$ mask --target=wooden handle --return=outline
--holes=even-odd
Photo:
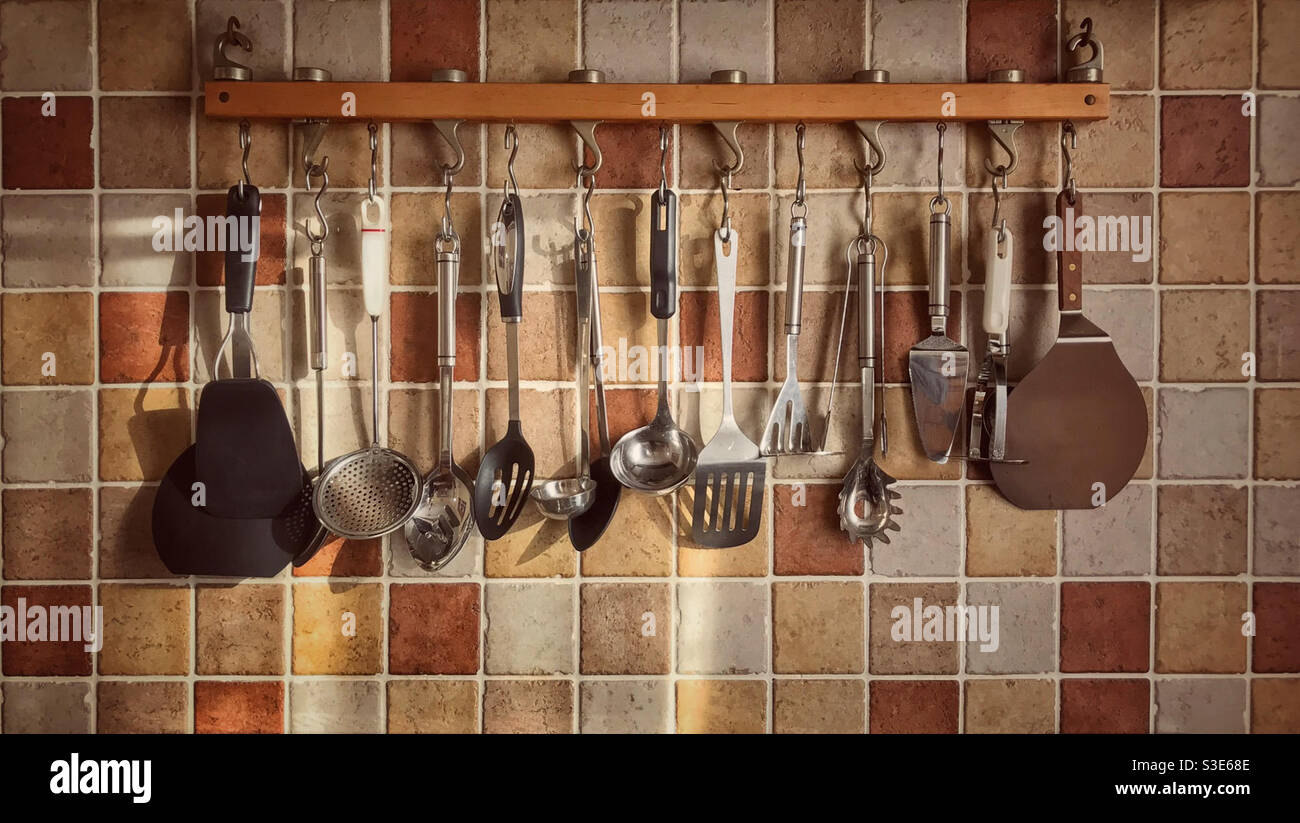
[[[1082,252],[1075,247],[1075,220],[1083,213],[1082,193],[1076,193],[1074,203],[1070,204],[1067,192],[1061,191],[1057,198],[1057,213],[1060,223],[1060,251],[1058,251],[1058,305],[1060,311],[1082,311],[1083,259]]]

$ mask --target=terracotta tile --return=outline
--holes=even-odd
[[[8,287],[92,286],[95,281],[95,252],[92,241],[94,200],[88,195],[7,195],[0,198],[0,240],[6,249],[2,283]]]
[[[293,674],[376,674],[382,671],[383,621],[382,615],[383,587],[378,583],[349,584],[300,582],[293,585]]]
[[[669,698],[670,682],[662,680],[634,680],[584,681],[580,683],[580,731],[585,734],[648,734],[665,733],[670,730]]]
[[[672,82],[672,57],[675,47],[673,32],[673,8],[670,4],[638,2],[634,0],[615,0],[582,5],[583,43],[583,65],[605,71],[607,82],[621,83],[638,82]]]
[[[717,198],[711,208],[712,217],[710,231],[717,229],[720,225],[722,210],[719,175],[713,161],[734,163],[734,157],[721,136],[713,127],[701,124],[680,126],[681,149],[678,154],[681,164],[679,184],[684,189],[710,189]],[[745,155],[745,161],[741,171],[733,175],[732,184],[733,190],[761,189],[770,186],[772,161],[770,150],[773,126],[759,123],[746,123],[741,125],[737,133],[737,139]],[[733,215],[733,227],[741,231],[742,238],[749,237]],[[750,71],[748,81],[752,83],[757,82],[754,71]],[[720,67],[724,69],[737,68],[729,61]],[[680,82],[690,82],[683,68]],[[691,236],[682,222],[682,237]],[[712,239],[705,236],[711,253]],[[733,214],[737,201],[732,196]],[[701,82],[707,82],[707,69]],[[764,225],[768,225],[768,218],[764,216]],[[682,249],[684,261],[686,250]],[[746,3],[753,0],[739,0]]]
[[[1223,672],[1244,672],[1246,663],[1246,639],[1242,632],[1242,615],[1247,609],[1246,586],[1239,583],[1185,583],[1161,582],[1156,587],[1156,615],[1155,670],[1159,672],[1187,672],[1200,673]]]
[[[1197,290],[1193,291],[1166,291],[1161,294],[1161,379],[1167,382],[1187,381],[1202,382],[1211,381],[1228,382],[1245,380],[1242,370],[1242,354],[1250,350],[1250,295],[1244,290]]]
[[[152,222],[159,217],[172,221],[172,225],[180,224],[193,213],[191,196],[186,192],[139,194],[106,193],[100,196],[100,286],[159,287],[187,288],[193,283],[191,271],[194,260],[204,256],[183,250],[184,242],[172,242],[172,250],[154,248],[156,232]],[[221,208],[224,213],[225,195],[220,195]],[[224,260],[224,252],[212,256]]]
[[[474,674],[479,670],[480,616],[480,585],[470,583],[458,584],[403,584],[390,586],[389,625],[389,672],[396,674]]]
[[[260,286],[285,284],[286,238],[286,195],[262,193],[261,198],[261,212],[259,220],[258,257],[255,274],[255,284]],[[195,278],[198,286],[224,286],[224,251],[205,251],[194,254]],[[214,216],[224,216],[226,207],[226,195],[222,194],[198,195],[196,199],[196,213],[203,217]],[[255,308],[260,308],[259,302],[255,300]]]
[[[251,682],[213,681],[199,681],[194,684],[194,732],[201,734],[278,734],[284,731],[284,683],[273,681]]]
[[[1111,85],[1112,90],[1148,90],[1153,87],[1155,68],[1155,55],[1152,46],[1156,37],[1156,16],[1157,0],[1065,0],[1062,9],[1062,35],[1065,39],[1079,31],[1083,18],[1092,17],[1096,33],[1110,46],[1105,57],[1105,81]],[[1064,52],[1063,71],[1078,61],[1074,55]],[[1087,57],[1087,50],[1082,50],[1083,57]]]
[[[738,382],[761,382],[767,380],[768,326],[768,296],[766,292],[747,291],[738,293],[735,303],[732,380]],[[721,345],[717,295],[713,292],[681,292],[679,296],[679,332],[682,347],[704,346],[703,380],[712,382],[722,380]]]
[[[1209,186],[1246,186],[1249,182],[1249,119],[1241,115],[1241,99],[1231,96],[1218,97],[1202,96],[1180,97],[1163,97],[1161,109],[1160,146],[1161,185],[1168,187]]]
[[[1300,64],[1294,50],[1286,45],[1300,35],[1300,9],[1284,0],[1264,0],[1260,3],[1259,16],[1259,66],[1258,85],[1262,88],[1295,88],[1300,85]]]
[[[1061,714],[1060,729],[1061,733],[1132,734],[1146,734],[1150,724],[1150,683],[1146,680],[1107,679],[1103,680],[1063,679],[1061,683]]]
[[[99,87],[107,91],[141,90],[156,91],[188,91],[191,87],[191,64],[192,21],[189,6],[164,0],[101,0],[98,6]],[[140,25],[146,19],[149,25]]]
[[[666,583],[588,583],[581,587],[581,673],[586,674],[663,674],[669,671],[673,612],[670,606],[670,589]]]
[[[575,605],[573,585],[545,582],[541,583],[489,583],[484,594],[486,612],[484,670],[488,674],[540,675],[573,673]]]
[[[865,683],[861,680],[828,679],[824,680],[774,680],[773,731],[779,734],[861,734],[865,732]]]
[[[544,734],[571,733],[574,713],[573,684],[567,680],[492,680],[484,685],[483,732],[491,734]]]
[[[1288,678],[1258,678],[1251,681],[1252,696],[1251,701],[1251,732],[1256,733],[1285,733],[1294,734],[1300,731],[1300,679]]]
[[[105,188],[188,188],[191,184],[189,144],[190,140],[191,102],[189,98],[173,97],[108,97],[100,100],[99,144],[101,148],[100,167],[100,185]],[[158,146],[168,146],[167,152],[156,151]]]
[[[1161,485],[1158,490],[1158,573],[1164,575],[1226,575],[1246,572],[1247,489],[1215,485]]]
[[[618,509],[605,534],[597,544],[581,553],[583,575],[589,577],[613,576],[664,577],[671,575],[672,563],[672,514],[670,498],[636,494],[624,490]]]
[[[566,79],[577,51],[578,21],[575,8],[567,2],[533,3],[522,0],[486,0],[486,52],[487,80],[498,82],[558,82]]]
[[[604,188],[619,188],[648,189],[658,185],[660,174],[659,129],[656,123],[608,123],[601,126],[597,133],[604,159],[598,178],[598,186]],[[667,172],[670,180],[674,174],[672,159],[673,148],[670,141]]]
[[[847,0],[810,4],[787,0],[779,0],[775,5],[775,83],[847,82],[864,63],[864,43],[860,33],[864,30],[866,9],[863,4]]]
[[[759,680],[679,680],[676,684],[676,732],[691,734],[760,734],[766,730],[768,700],[766,682]]]
[[[185,382],[189,376],[189,312],[188,295],[182,292],[152,293],[134,293],[105,293],[100,296],[99,306],[100,316],[101,380],[108,383],[135,382]]]
[[[290,726],[290,733],[335,734],[377,734],[382,732],[381,705],[382,701],[381,684],[373,680],[299,680],[292,684]]]
[[[1300,576],[1300,555],[1293,537],[1300,529],[1300,487],[1260,486],[1255,488],[1254,513],[1254,574],[1262,576]]]
[[[974,82],[983,81],[990,69],[1019,68],[1025,70],[1027,82],[1053,82],[1057,80],[1057,62],[1058,34],[1055,3],[1045,0],[1009,0],[1002,2],[987,0],[971,0],[968,6],[967,27],[967,77]]]
[[[6,3],[0,10],[0,53],[0,88],[6,91],[89,90],[92,84],[91,45],[91,4],[83,0],[70,2]]]
[[[381,539],[363,540],[346,539],[332,535],[313,558],[302,565],[293,568],[294,577],[376,577],[382,575],[382,550]]]
[[[445,2],[430,0],[395,0],[389,7],[390,55],[390,80],[396,82],[427,82],[435,68],[456,67],[468,71],[470,81],[478,81],[480,43],[479,38],[480,0],[452,0]]]
[[[1023,679],[1005,680],[978,679],[967,681],[965,687],[965,732],[988,734],[1049,734],[1055,731],[1055,685],[1052,681]]]
[[[99,463],[100,479],[134,481],[161,479],[170,464],[190,443],[190,402],[188,390],[181,388],[157,389],[100,389],[99,396]]]
[[[861,545],[852,541],[839,529],[838,507],[839,486],[827,484],[797,484],[774,486],[774,559],[776,575],[862,575],[864,568],[864,557]]]
[[[21,676],[87,676],[93,673],[91,656],[85,639],[63,640],[57,642],[32,640],[5,640],[0,648],[3,660],[3,674],[8,677]],[[75,607],[78,618],[84,616],[84,608],[92,605],[92,589],[88,586],[24,586],[6,585],[0,589],[0,602],[16,616],[20,607],[39,607],[48,613],[55,608]],[[76,633],[84,639],[85,628]],[[109,620],[106,609],[105,624]],[[6,718],[6,731],[10,731]]]
[[[576,575],[577,555],[569,542],[566,523],[545,518],[533,503],[525,506],[513,528],[501,539],[487,543],[484,555],[484,569],[486,577],[538,578],[571,577]]]
[[[965,606],[977,609],[966,631],[966,672],[982,674],[1015,674],[1052,672],[1056,669],[1055,657],[1056,605],[1057,592],[1054,584],[1042,582],[973,582],[966,585]],[[998,615],[994,627],[992,614],[995,609]]]
[[[390,280],[397,285],[425,285],[433,287],[436,283],[435,221],[442,218],[442,195],[426,193],[395,193],[391,199],[391,248]],[[483,281],[479,255],[472,253],[471,239],[482,235],[478,194],[459,192],[453,195],[453,212],[455,223],[464,243],[458,280],[460,285],[472,285]]]
[[[293,5],[293,24],[294,30],[293,52],[295,65],[320,67],[332,71],[335,78],[362,81],[378,81],[382,79],[383,69],[380,49],[373,46],[382,40],[382,7],[360,0],[304,0]]]
[[[468,680],[390,680],[387,685],[387,733],[454,734],[473,734],[479,731],[479,688],[476,682]]]
[[[959,669],[959,648],[956,642],[931,639],[915,635],[914,627],[924,618],[924,609],[931,607],[944,608],[957,605],[960,587],[955,583],[926,583],[922,584],[874,584],[870,586],[870,613],[871,639],[869,653],[870,672],[877,675],[906,674],[956,674]],[[922,613],[918,616],[915,610],[917,598],[921,601]],[[901,607],[907,612],[901,617],[893,612]]]
[[[908,681],[904,680],[877,680],[870,683],[870,734],[954,734],[958,732],[959,716],[959,685],[956,681],[942,680]]]
[[[1163,388],[1159,392],[1160,475],[1165,478],[1246,477],[1248,452],[1247,430],[1250,402],[1250,396],[1244,389],[1222,388],[1183,390]]]
[[[756,0],[738,0],[726,3],[713,3],[702,0],[684,0],[679,10],[680,52],[680,82],[708,82],[711,71],[722,69],[739,69],[747,71],[749,83],[772,82],[767,61],[768,45],[772,23],[767,4]]]
[[[91,295],[84,293],[12,293],[3,296],[3,344],[6,355],[3,364],[3,382],[7,385],[87,385],[94,381],[93,302]]]
[[[881,0],[872,4],[869,30],[871,67],[890,70],[892,82],[944,82],[961,75],[964,69],[964,9],[943,0]]]
[[[391,295],[391,380],[408,382],[438,382],[437,340],[438,296],[434,294],[401,292]],[[455,380],[476,381],[479,373],[479,294],[461,293],[456,298],[456,357]]]
[[[1060,670],[1064,672],[1144,672],[1149,670],[1149,636],[1150,586],[1143,582],[1108,582],[1084,583],[1064,582],[1061,587]]]
[[[162,563],[153,544],[151,519],[156,487],[104,487],[99,490],[99,577],[106,579],[141,579],[174,577]]]
[[[713,233],[719,228],[723,205],[715,181],[701,183],[714,189],[706,194],[681,194],[679,201],[679,277],[681,286],[716,286],[716,277]],[[770,278],[772,236],[770,228],[772,204],[768,194],[743,192],[729,194],[730,213],[733,229],[743,238],[737,253],[737,287],[768,285]],[[679,306],[685,295],[679,293]]]
[[[1256,620],[1256,633],[1253,640],[1252,670],[1256,672],[1300,672],[1300,643],[1295,636],[1293,629],[1300,617],[1300,583],[1274,583],[1256,582],[1253,588],[1253,609]]]
[[[61,97],[56,100],[57,116],[42,116],[43,103],[40,97],[5,98],[0,105],[0,117],[3,127],[0,144],[3,148],[3,184],[5,189],[89,189],[94,187],[94,150],[92,141],[93,105],[90,97]]]
[[[437,190],[435,194],[414,196],[421,197],[436,205],[434,211],[423,213],[423,221],[426,225],[425,238],[431,246],[437,230],[431,220],[442,220],[444,189],[443,168],[454,164],[457,158],[453,148],[430,123],[389,123],[389,143],[391,147],[392,169],[390,175],[392,185],[431,187]],[[465,155],[465,164],[454,180],[454,185],[459,187],[480,185],[483,152],[482,129],[475,125],[462,125],[456,132]],[[453,220],[458,233],[464,238],[481,238],[485,234],[477,228],[470,230],[470,220],[476,223],[480,216],[478,205],[480,197],[477,193],[462,191],[453,195]],[[364,177],[369,174],[369,154],[360,158],[366,164],[359,170]],[[465,258],[471,258],[477,272],[478,254],[466,254]],[[427,275],[432,278],[434,273],[431,267]],[[470,261],[462,259],[462,268]],[[461,272],[462,281],[467,273]],[[429,81],[427,75],[420,80]]]
[[[1161,86],[1166,89],[1201,89],[1246,88],[1251,85],[1251,47],[1253,16],[1250,0],[1202,0],[1202,2],[1161,4]]]
[[[7,734],[89,734],[91,730],[91,684],[87,682],[9,682],[3,684],[3,728]]]
[[[89,579],[91,575],[91,551],[94,535],[92,490],[85,488],[64,488],[60,489],[4,489],[3,494],[3,535],[4,575],[7,580]]]
[[[96,685],[96,733],[101,734],[136,734],[185,733],[189,727],[189,688],[186,683],[174,681],[133,682],[121,681],[102,681]]]
[[[1154,185],[1156,113],[1154,97],[1146,95],[1111,96],[1109,119],[1077,124],[1078,148],[1072,151],[1072,159],[1078,184],[1084,186],[1145,188]],[[1204,139],[1197,139],[1196,144],[1198,152],[1207,152]]]
[[[1300,389],[1256,389],[1255,396],[1255,477],[1259,479],[1300,479],[1300,446],[1292,436],[1300,422]]]
[[[1300,313],[1300,293],[1277,290],[1262,290],[1257,293],[1257,344],[1259,348],[1257,374],[1258,380],[1300,380],[1300,342],[1300,328],[1293,320]]]
[[[1246,706],[1248,685],[1245,679],[1180,678],[1156,680],[1156,712],[1154,732],[1161,733],[1237,734],[1246,732]]]
[[[286,36],[287,13],[285,0],[266,2],[262,0],[196,0],[195,42],[201,44],[214,43],[217,36],[226,30],[228,17],[234,14],[240,21],[243,29],[254,41],[254,52],[239,52],[239,62],[249,66],[254,80],[263,81],[289,79],[289,50],[292,44],[291,37]],[[198,76],[205,81],[212,76],[212,49],[200,47],[196,52]]]
[[[905,506],[901,530],[891,536],[890,544],[877,543],[872,547],[870,569],[872,573],[889,577],[957,576],[960,568],[963,526],[961,512],[962,490],[956,486],[927,485],[923,486],[894,486],[903,496],[899,502]],[[924,518],[907,518],[908,510],[925,512]]]
[[[1160,282],[1176,284],[1249,283],[1248,261],[1245,255],[1224,254],[1224,249],[1243,249],[1248,246],[1250,233],[1250,195],[1246,193],[1185,193],[1165,192],[1160,195]]]
[[[849,582],[774,583],[772,587],[773,643],[773,670],[778,673],[854,674],[863,672],[864,596],[862,583]]]
[[[677,671],[684,674],[737,674],[762,673],[767,667],[768,631],[767,586],[761,583],[717,582],[694,581],[679,583],[677,589]]]
[[[191,612],[189,589],[183,587],[156,585],[101,584],[98,601],[104,611],[104,646],[98,657],[98,672],[102,675],[184,675],[190,672]]]
[[[993,486],[980,485],[967,487],[967,574],[971,576],[1050,576],[1056,573],[1056,537],[1057,513],[1050,511],[1030,511],[1018,509],[1004,499]]]
[[[86,391],[43,391],[11,392],[3,396],[3,433],[5,444],[3,455],[3,479],[7,482],[77,481],[91,479],[90,431],[92,422],[92,396]],[[56,448],[52,449],[47,435],[50,430],[60,432]]]
[[[285,615],[285,593],[283,587],[276,585],[240,585],[231,587],[203,586],[197,589],[197,673],[202,674],[231,675],[280,675],[285,673],[283,642]]]

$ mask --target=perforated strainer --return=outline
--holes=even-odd
[[[313,507],[320,522],[333,533],[347,538],[364,539],[379,537],[398,529],[412,517],[422,497],[423,482],[417,467],[405,455],[379,444],[378,397],[378,321],[387,297],[386,201],[376,195],[363,201],[361,209],[362,237],[362,277],[366,307],[372,322],[372,445],[337,458],[329,465],[318,481],[313,496]],[[366,205],[374,206],[373,215]]]

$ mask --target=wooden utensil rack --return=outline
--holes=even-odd
[[[1109,117],[1109,84],[1100,83],[844,83],[804,84],[728,83],[682,84],[361,82],[300,82],[209,81],[205,86],[205,109],[207,116],[225,119],[368,121],[378,122],[460,120],[479,122],[567,122],[576,121],[686,123],[727,121],[829,123],[859,121],[1092,121]]]

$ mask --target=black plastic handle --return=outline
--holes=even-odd
[[[225,300],[227,313],[247,313],[251,310],[255,281],[256,263],[260,248],[260,192],[255,186],[244,184],[242,197],[238,185],[231,187],[228,192],[226,214],[227,218],[225,260]]]
[[[674,191],[665,188],[662,192],[658,189],[652,194],[650,211],[651,229],[650,247],[651,251],[651,310],[654,317],[661,319],[671,318],[676,313],[677,299],[678,200]]]
[[[521,200],[517,194],[508,194],[500,214],[503,219],[508,215],[511,219],[503,242],[509,246],[510,260],[512,268],[508,294],[502,292],[499,283],[500,311],[502,319],[517,319],[522,317],[522,300],[524,273],[524,257],[526,245],[523,214]]]

